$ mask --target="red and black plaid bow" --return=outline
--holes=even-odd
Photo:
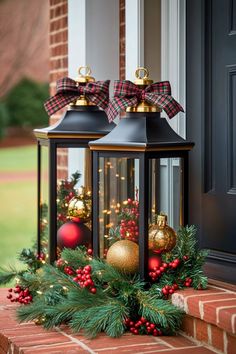
[[[142,89],[130,81],[126,80],[122,81],[117,79],[114,84],[114,97],[110,103],[106,110],[107,115],[110,122],[113,121],[120,111],[125,110],[129,106],[136,106],[140,101],[144,100],[149,103],[157,105],[165,111],[170,118],[174,117],[178,112],[184,111],[182,107],[171,95],[171,87],[169,81],[158,82],[147,86],[145,89]]]
[[[45,102],[44,106],[48,114],[51,115],[73,101],[81,95],[86,95],[89,101],[95,104],[104,110],[106,108],[109,102],[109,88],[110,80],[103,81],[99,81],[87,83],[83,86],[77,84],[77,82],[67,77],[57,80],[57,92],[54,96],[50,98]]]

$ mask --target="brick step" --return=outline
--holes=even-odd
[[[119,338],[111,338],[103,334],[92,340],[87,339],[81,335],[76,334],[72,334],[68,327],[64,326],[54,330],[46,331],[41,326],[37,326],[33,323],[27,323],[19,324],[16,320],[15,315],[16,305],[9,304],[9,300],[6,299],[7,289],[0,289],[0,354],[44,354],[48,353],[53,354],[81,354],[85,353],[96,354],[139,354],[152,353],[175,354],[186,354],[186,352],[193,354],[211,354],[216,352],[208,347],[187,337],[184,333],[171,337],[167,336],[157,337],[142,335],[136,336],[128,333]]]
[[[179,291],[172,295],[172,303],[183,309],[186,313],[182,328],[185,333],[194,339],[204,343],[216,349],[221,353],[228,354],[236,354],[236,292],[232,290],[228,290],[217,286],[210,285],[207,290],[197,291],[189,288],[181,291]]]

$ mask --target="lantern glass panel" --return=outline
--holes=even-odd
[[[150,189],[149,193],[150,197],[149,214],[149,219],[151,223],[155,220],[155,216],[161,212],[165,213],[168,217],[168,224],[175,229],[178,230],[182,223],[183,206],[182,185],[182,170],[183,158],[173,157],[175,158],[167,158],[149,159],[150,184],[149,182]]]
[[[67,221],[68,207],[71,199],[75,196],[81,195],[82,194],[91,195],[91,153],[88,148],[80,147],[61,147],[57,149],[57,229],[64,223]],[[75,185],[72,183],[72,178],[75,173],[79,173],[78,181]],[[92,219],[88,220],[89,226],[91,226],[91,220]]]
[[[49,174],[48,151],[48,147],[46,146],[40,146],[41,157],[40,162],[40,218],[40,223],[39,227],[40,231],[40,250],[45,254],[49,253],[47,248],[49,239],[49,231],[48,227],[49,215],[48,204],[49,206],[49,195],[48,191],[49,181]]]
[[[114,242],[125,239],[139,243],[138,234],[139,227],[138,224],[138,216],[139,184],[139,159],[129,158],[125,157],[119,158],[115,158],[99,157],[99,164],[98,172],[99,176],[99,191],[99,239],[100,257],[105,258],[108,251]]]

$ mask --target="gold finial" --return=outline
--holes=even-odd
[[[88,66],[80,66],[78,69],[78,74],[79,76],[74,80],[79,83],[95,82],[95,78],[90,75],[91,73],[91,68]],[[82,70],[84,70],[84,74],[82,74]]]
[[[149,72],[147,68],[143,67],[138,67],[135,72],[135,74],[136,78],[134,82],[135,84],[144,88],[149,85],[153,83],[153,82],[154,81],[149,78]],[[161,109],[156,105],[151,104],[147,102],[143,99],[137,106],[129,107],[127,107],[126,112],[144,112],[148,113],[153,112],[161,112]]]
[[[91,76],[91,68],[88,66],[80,66],[78,69],[78,77],[74,80],[76,81],[78,86],[80,85],[82,86],[90,82],[95,82],[95,78]],[[90,106],[95,104],[90,102],[89,102],[85,95],[81,95],[76,101],[71,103],[70,105],[73,106]],[[82,71],[84,71],[83,75],[82,72]]]
[[[133,82],[137,85],[144,85],[146,86],[152,84],[153,82],[154,81],[149,78],[149,72],[147,68],[143,67],[138,67],[135,72],[136,80]]]

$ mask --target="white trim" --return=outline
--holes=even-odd
[[[138,66],[144,66],[144,0],[127,0],[126,3],[126,79],[133,81],[134,77],[134,73]]]
[[[75,78],[77,74],[78,66],[82,66],[86,65],[86,4],[86,0],[68,0],[68,73],[70,78]]]
[[[186,19],[186,0],[162,0],[161,7],[162,8],[161,21],[161,75],[162,80],[169,80],[171,83],[173,97],[185,107],[186,99],[186,61],[185,57],[186,53],[186,27],[185,23]],[[168,120],[169,123],[175,131],[183,137],[186,137],[186,118],[184,113],[180,113],[170,121]]]

